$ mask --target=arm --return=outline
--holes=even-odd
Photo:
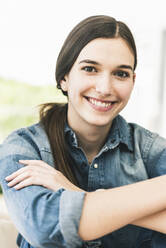
[[[18,231],[25,239],[28,243],[35,247],[45,248],[46,246],[50,248],[59,247],[70,247],[72,243],[73,248],[77,247],[81,247],[82,241],[78,235],[78,225],[80,218],[81,212],[84,196],[83,192],[66,191],[62,188],[58,190],[54,191],[45,188],[41,186],[35,185],[23,188],[17,191],[13,188],[8,187],[5,179],[2,179],[1,184],[3,189],[3,193],[10,216]],[[15,166],[16,163],[10,159],[6,159],[4,160],[0,160],[0,166],[4,166],[8,165]],[[61,200],[63,196],[63,203]]]
[[[78,227],[84,196],[84,192],[65,191],[61,186],[61,189],[54,191],[38,185],[32,185],[18,190],[11,188],[7,185],[6,177],[23,167],[18,161],[21,159],[46,159],[51,161],[51,153],[47,151],[40,151],[32,139],[23,130],[19,136],[17,133],[11,135],[2,146],[0,144],[0,181],[7,206],[10,216],[17,229],[22,235],[28,243],[34,247],[38,247],[42,248],[46,247],[50,248],[59,247],[79,247],[82,245],[82,241],[78,235]],[[68,235],[64,232],[68,231]],[[63,203],[61,200],[63,196]],[[66,195],[63,195],[64,191]],[[44,141],[46,143],[45,138]]]
[[[133,208],[137,211],[139,206],[138,203],[143,201],[137,202],[133,196],[131,195],[136,194],[138,198],[141,191],[141,197],[138,201],[142,199],[145,202],[140,204],[141,208],[143,204],[143,212],[145,215],[145,217],[138,219],[134,220],[131,224],[137,225],[157,231],[161,232],[166,233],[166,210],[159,212],[153,214],[149,216],[151,210],[147,209],[147,213],[144,213],[146,205],[144,205],[147,198],[150,205],[152,200],[155,201],[155,200],[152,196],[153,194],[148,195],[149,193],[145,191],[147,186],[149,187],[151,185],[150,191],[157,192],[159,186],[159,189],[163,183],[165,184],[165,178],[159,177],[158,178],[151,180],[144,181],[133,185],[125,186],[108,190],[100,190],[100,193],[104,193],[105,192],[109,193],[109,197],[111,200],[111,207],[109,208],[109,212],[113,206],[112,201],[119,206],[125,206],[124,204],[128,202],[129,205],[132,197],[135,205],[131,205],[127,208],[127,212],[123,207],[120,211],[124,211],[126,215],[124,215],[126,221],[127,221],[126,216],[132,212],[132,211],[129,207]],[[33,184],[38,184],[55,191],[63,187],[68,190],[77,191],[84,191],[74,185],[61,173],[42,161],[32,160],[27,161],[19,161],[26,165],[26,166],[14,173],[8,177],[10,187],[14,186],[15,188],[19,189],[27,186]],[[111,227],[116,229],[124,225],[121,218],[118,212],[116,213],[120,218],[119,227],[114,227],[109,224],[113,224],[112,221],[108,224],[111,231]],[[93,203],[89,203],[95,206],[95,210],[93,212],[96,210],[96,205],[95,201],[98,199],[98,195],[97,198]],[[116,216],[115,224],[118,225],[118,217]],[[122,196],[117,197],[119,193]],[[158,183],[157,189],[155,184]],[[145,197],[144,195],[142,192],[145,192]],[[97,191],[93,193],[96,194],[98,191]],[[114,213],[114,209],[111,211]],[[126,192],[127,195],[123,194]],[[88,195],[92,193],[87,193]],[[117,206],[115,205],[116,210]],[[125,190],[128,189],[129,191]]]
[[[104,212],[108,216],[108,220],[101,217],[98,209],[106,206],[101,206],[102,202],[109,201],[106,199],[102,199],[94,205],[98,207],[93,212],[90,208],[91,202],[95,194],[90,196],[86,197],[81,219],[79,232],[83,239],[90,239],[96,237],[102,233],[102,235],[106,234],[122,226],[126,221],[126,224],[132,224],[151,229],[160,232],[166,233],[166,207],[160,208],[165,205],[165,200],[163,197],[165,193],[165,189],[164,174],[166,174],[166,140],[160,137],[158,137],[153,144],[151,148],[147,167],[147,171],[150,178],[153,178],[140,183],[134,184],[138,186],[137,190],[134,185],[130,185],[131,191],[129,190],[127,195],[123,195],[120,189],[117,195],[121,193],[121,198],[117,199],[116,196],[113,199],[113,205],[109,206],[109,202]],[[90,212],[90,214],[93,219],[93,214],[98,215],[98,230],[95,230],[97,234],[93,233],[93,229],[90,225],[86,237],[84,226],[87,216]],[[122,211],[123,211],[122,216],[119,212],[119,208],[114,207],[114,202],[116,203],[118,201]],[[131,203],[126,210],[126,205],[123,200],[125,196],[125,201]],[[105,198],[110,197],[113,192],[105,194]],[[113,217],[109,213],[113,206]],[[136,219],[129,219],[133,217]],[[109,223],[112,224],[111,228]],[[99,227],[101,223],[101,229]],[[92,233],[88,232],[91,230]],[[133,193],[130,195],[132,191]],[[92,222],[89,223],[93,224]]]
[[[156,178],[129,185],[107,190],[101,192],[99,191],[86,194],[79,227],[79,233],[80,237],[84,240],[92,240],[100,237],[114,231],[119,228],[131,223],[137,223],[136,221],[145,217],[156,213],[165,209],[166,207],[166,194],[164,190],[162,190],[166,185],[166,176],[156,177]],[[140,220],[139,224],[142,225]]]
[[[140,219],[136,220],[132,223],[131,224],[138,226],[143,227],[166,234],[166,210],[165,210],[158,212],[152,215],[144,217]]]
[[[160,176],[164,174],[166,174],[166,149],[164,148],[165,149],[161,148],[166,146],[166,140],[158,136],[153,145],[151,148],[148,165],[147,166],[147,170],[148,174],[151,178],[153,177]],[[148,216],[145,217],[141,219],[134,221],[132,224],[139,226],[143,226],[143,227],[147,228],[166,234],[166,209],[155,214]],[[159,152],[162,150],[162,151],[160,154]],[[162,190],[166,189],[164,188],[164,186]],[[161,145],[162,143],[162,147]],[[157,150],[156,148],[157,146]]]

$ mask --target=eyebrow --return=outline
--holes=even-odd
[[[101,64],[95,61],[87,59],[80,61],[79,64],[84,63],[92,64],[97,65],[101,65]]]
[[[132,66],[128,65],[121,65],[117,67],[121,69],[121,68],[124,69],[122,68],[126,69],[129,69],[133,71],[133,70]]]
[[[96,61],[91,60],[87,59],[80,61],[79,64],[84,63],[86,63],[96,65],[100,65],[101,67],[101,64]],[[123,64],[118,66],[117,67],[117,68],[122,69],[129,69],[133,71],[133,70],[132,66]]]

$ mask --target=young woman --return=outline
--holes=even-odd
[[[134,39],[129,29],[125,24],[107,16],[93,16],[84,20],[73,29],[67,38],[57,59],[56,74],[57,87],[68,97],[68,104],[49,103],[42,106],[40,114],[40,122],[28,128],[23,128],[12,133],[0,147],[0,180],[10,215],[19,232],[17,243],[21,248],[30,247],[50,248],[61,247],[88,247],[121,248],[166,247],[166,178],[165,174],[166,168],[166,140],[159,136],[135,124],[128,123],[118,114],[126,106],[134,86],[137,57]]]

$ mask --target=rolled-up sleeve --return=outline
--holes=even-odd
[[[82,208],[84,200],[84,194],[81,192],[67,191],[63,191],[62,194],[60,202],[60,209],[59,220],[62,234],[63,234],[65,240],[66,240],[68,247],[80,247],[80,244],[82,244],[82,241],[78,235],[78,233],[79,223],[82,211]],[[74,201],[74,205],[73,203]]]
[[[16,190],[7,186],[6,177],[23,166],[17,162],[21,159],[41,159],[38,152],[35,153],[34,147],[27,146],[24,142],[22,145],[28,151],[19,153],[19,147],[17,144],[17,152],[11,154],[10,150],[6,151],[12,145],[10,144],[7,149],[7,143],[0,146],[0,181],[9,213],[16,227],[26,241],[34,247],[40,248],[71,247],[82,247],[82,241],[78,234],[78,228],[84,200],[85,192],[77,192],[60,189],[55,192],[40,186],[34,185],[26,187],[20,190]]]

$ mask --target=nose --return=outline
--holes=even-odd
[[[97,81],[96,84],[96,91],[97,93],[102,95],[107,96],[111,95],[113,92],[113,84],[112,80],[114,79],[112,79],[110,74],[105,74],[101,76],[100,76]]]

